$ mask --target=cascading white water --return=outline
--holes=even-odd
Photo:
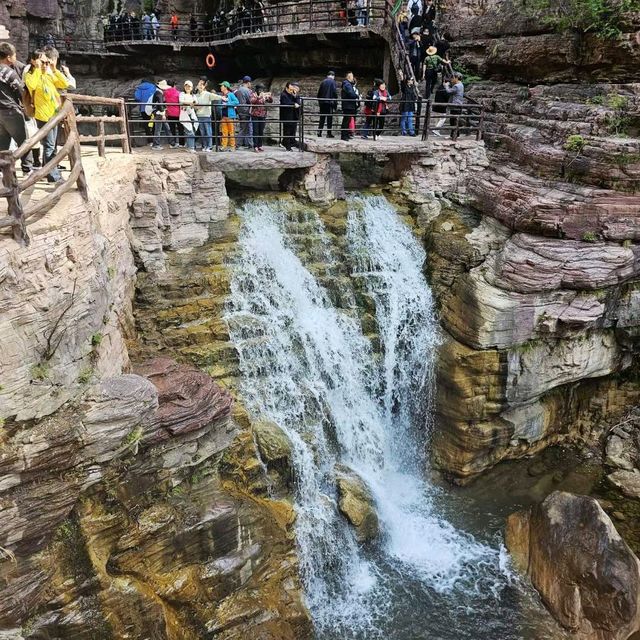
[[[434,352],[439,337],[431,293],[422,273],[425,251],[383,197],[360,197],[349,200],[346,265],[341,264],[319,217],[311,211],[303,213],[293,205],[252,201],[242,208],[241,255],[233,267],[230,303],[225,317],[240,358],[243,399],[255,418],[274,420],[292,440],[296,481],[297,539],[306,597],[320,637],[355,638],[392,637],[380,627],[397,592],[396,576],[409,576],[431,593],[485,589],[500,571],[500,553],[455,528],[438,515],[434,500],[437,493],[424,476]],[[380,542],[369,549],[362,549],[336,507],[334,468],[337,463],[348,465],[366,481],[375,497],[382,533]],[[374,301],[380,346],[378,354],[363,331],[353,291]],[[338,308],[335,292],[324,288],[314,273],[318,260],[344,291]],[[345,285],[345,265],[350,279]]]

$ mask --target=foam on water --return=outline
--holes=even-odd
[[[324,630],[346,637],[376,638],[381,634],[378,624],[392,604],[388,568],[421,581],[425,589],[441,594],[456,589],[471,592],[493,588],[509,570],[502,566],[499,549],[479,543],[473,537],[456,529],[438,514],[432,486],[425,479],[434,353],[439,338],[431,293],[422,272],[425,255],[421,246],[384,197],[362,197],[349,200],[347,247],[350,278],[357,290],[373,299],[381,351],[377,355],[363,332],[357,309],[336,308],[329,293],[299,258],[312,245],[323,254],[323,262],[336,274],[342,269],[318,216],[308,211],[303,217],[308,231],[303,243],[288,231],[300,220],[300,212],[286,205],[253,201],[242,208],[241,257],[233,268],[232,291],[226,317],[240,357],[243,399],[255,418],[275,420],[291,438],[296,481],[297,541],[307,600],[320,636]],[[347,464],[365,480],[374,494],[383,537],[374,552],[361,548],[336,507],[334,465]]]

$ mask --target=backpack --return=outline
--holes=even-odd
[[[156,89],[156,84],[146,81],[140,84],[136,89],[134,95],[135,100],[138,104],[140,111],[145,113],[150,116],[153,110],[152,104]]]
[[[35,117],[35,106],[32,94],[26,86],[22,96],[22,102],[24,113],[26,118],[31,118]]]

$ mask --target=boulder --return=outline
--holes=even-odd
[[[621,491],[626,497],[640,499],[640,472],[637,468],[631,471],[623,470],[616,471],[608,475],[608,480]]]
[[[367,542],[376,538],[379,533],[379,523],[374,501],[371,491],[362,478],[351,469],[343,465],[337,465],[336,470],[336,483],[338,491],[338,506],[340,511],[356,530],[356,537],[359,542]]]
[[[528,575],[546,605],[561,625],[574,633],[581,640],[625,640],[640,628],[640,562],[618,533],[610,519],[595,499],[562,492],[554,492],[541,503],[526,511],[513,514],[507,519],[506,542],[517,568]]]
[[[293,475],[291,462],[292,450],[292,445],[290,439],[286,434],[276,423],[269,421],[258,421],[253,424],[253,431],[261,458],[263,462],[269,470],[274,469],[285,483],[289,484]]]

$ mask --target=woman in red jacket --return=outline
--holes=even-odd
[[[166,116],[171,132],[173,136],[173,140],[170,146],[173,148],[180,146],[180,137],[182,133],[179,122],[180,113],[179,98],[180,93],[175,86],[175,81],[168,81],[169,88],[164,91],[164,98],[167,105],[166,112]]]

